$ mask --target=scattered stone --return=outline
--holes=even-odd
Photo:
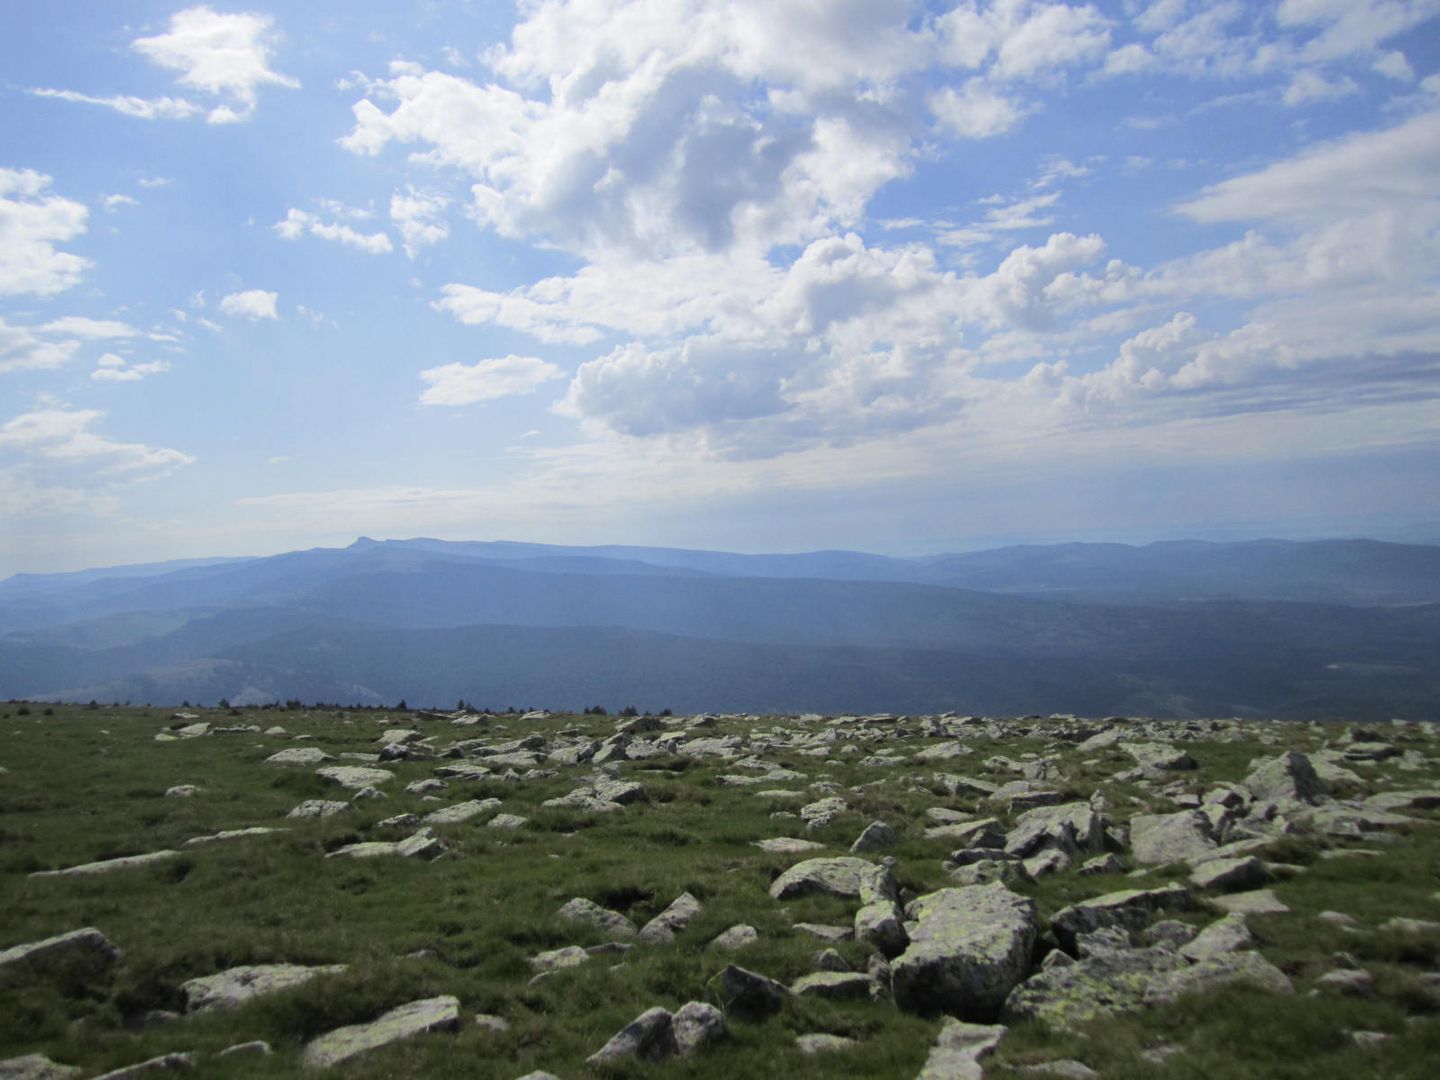
[[[755,845],[770,853],[791,854],[799,854],[824,849],[824,844],[797,838],[782,837],[756,841]]]
[[[109,970],[120,957],[120,951],[99,929],[89,927],[30,943],[19,945],[0,951],[0,971],[22,971],[44,974],[63,972],[96,975]]]
[[[587,923],[617,938],[630,939],[637,937],[637,930],[629,919],[617,912],[606,909],[585,898],[576,897],[567,902],[557,913],[557,917],[563,920]]]
[[[759,937],[758,932],[754,927],[746,924],[737,924],[724,931],[711,940],[707,947],[717,949],[733,951],[755,943]]]
[[[183,846],[187,847],[196,846],[236,839],[240,839],[285,832],[284,828],[256,826],[237,830],[226,830],[213,834],[191,838],[185,841]]]
[[[364,1053],[419,1034],[435,1031],[453,1031],[459,1028],[459,1001],[454,996],[439,996],[412,1002],[389,1011],[370,1023],[342,1027],[317,1038],[306,1046],[302,1059],[305,1065],[313,1067],[332,1067]]]
[[[1316,773],[1314,766],[1306,755],[1291,751],[1264,763],[1245,778],[1244,784],[1257,801],[1274,803],[1280,807],[1318,804],[1329,794],[1326,786]]]
[[[676,936],[680,932],[700,913],[702,906],[698,900],[688,892],[684,892],[664,910],[648,922],[639,932],[638,937],[640,941],[649,944],[667,944],[673,942]]]
[[[194,784],[182,784],[170,787],[164,792],[164,797],[173,798],[189,798],[201,793],[202,789],[198,786]]]
[[[1262,885],[1272,879],[1273,875],[1259,859],[1253,856],[1245,856],[1240,858],[1207,860],[1196,867],[1190,875],[1190,880],[1196,887],[1226,891],[1249,889]]]
[[[817,1033],[797,1036],[795,1040],[795,1044],[801,1053],[808,1056],[824,1053],[832,1053],[852,1049],[860,1044],[855,1040],[830,1034]]]
[[[1232,913],[1206,927],[1192,940],[1179,949],[1182,956],[1193,961],[1200,961],[1243,950],[1254,945],[1254,938],[1248,928],[1244,914]]]
[[[848,806],[844,800],[837,797],[828,797],[800,808],[799,815],[809,829],[814,830],[826,827],[848,810]]]
[[[1210,902],[1229,912],[1250,915],[1279,914],[1289,913],[1290,909],[1269,889],[1260,889],[1247,892],[1237,893],[1213,898]]]
[[[307,966],[287,964],[272,964],[235,967],[216,974],[188,980],[179,987],[184,1000],[184,1010],[188,1013],[213,1012],[234,1008],[255,997],[284,990],[304,983],[318,976],[343,972],[346,965]]]
[[[782,983],[730,963],[707,984],[712,995],[727,1013],[750,1019],[762,1019],[779,1010],[790,993]]]
[[[352,806],[349,802],[320,800],[306,800],[295,807],[287,814],[287,818],[330,817],[351,810]]]
[[[860,899],[864,904],[881,899],[893,899],[896,895],[896,885],[887,867],[854,857],[812,858],[790,867],[771,884],[769,894],[775,900],[788,900],[816,893],[821,893],[839,898]]]
[[[1324,990],[1330,990],[1353,996],[1368,996],[1373,992],[1374,976],[1369,972],[1362,969],[1334,969],[1320,976],[1316,981],[1317,987]]]
[[[261,1056],[270,1056],[273,1052],[272,1048],[268,1042],[261,1040],[251,1040],[224,1048],[215,1054],[215,1058],[224,1058],[234,1056],[253,1054]]]
[[[266,758],[264,763],[276,765],[316,765],[326,761],[333,760],[332,756],[316,747],[301,747],[282,750],[275,753]]]
[[[1130,836],[1133,855],[1138,862],[1148,865],[1159,865],[1189,861],[1203,857],[1213,851],[1218,845],[1211,822],[1203,812],[1198,810],[1187,810],[1165,815],[1139,815],[1131,819]]]
[[[493,1014],[477,1013],[473,1019],[473,1026],[493,1034],[503,1034],[509,1031],[511,1026],[509,1022],[502,1017]]]
[[[103,874],[120,870],[153,865],[179,856],[180,852],[172,850],[164,850],[138,855],[121,857],[83,864],[63,869],[31,872],[28,877],[39,878],[62,876]]]
[[[1194,903],[1190,891],[1182,886],[1173,883],[1157,889],[1119,891],[1073,904],[1056,913],[1051,920],[1051,929],[1063,947],[1073,953],[1077,934],[1093,932],[1103,927],[1119,927],[1125,929],[1137,929],[1149,922],[1154,913],[1165,908],[1188,908]]]
[[[895,845],[897,839],[895,830],[883,821],[875,821],[866,827],[851,846],[850,851],[856,855],[889,849]]]
[[[429,778],[412,782],[405,787],[405,793],[423,796],[448,789],[449,784],[443,780],[434,778]]]
[[[790,992],[797,996],[808,996],[829,1000],[867,1000],[871,995],[872,979],[866,974],[854,972],[819,971],[801,977],[791,984]]]
[[[693,1001],[687,1003],[674,1013],[672,1019],[672,1031],[679,1055],[683,1057],[691,1056],[702,1046],[724,1035],[726,1028],[725,1015],[716,1007],[708,1003]]]
[[[67,1080],[80,1074],[83,1070],[78,1067],[57,1063],[42,1054],[30,1054],[0,1061],[0,1080]]]
[[[1060,1059],[1024,1066],[1013,1066],[1014,1071],[1030,1075],[1054,1076],[1064,1078],[1064,1080],[1094,1080],[1102,1075],[1080,1062],[1072,1059]]]
[[[372,768],[361,766],[328,766],[316,770],[316,775],[327,781],[349,789],[359,791],[363,789],[388,782],[394,778],[394,773],[384,769]]]
[[[518,829],[528,824],[529,819],[525,817],[507,813],[497,815],[486,823],[486,827],[511,830]]]
[[[950,1018],[944,1024],[917,1080],[982,1080],[983,1074],[982,1061],[995,1051],[1008,1029],[1004,1026],[976,1024]]]
[[[446,848],[430,829],[421,829],[406,839],[396,842],[371,841],[348,845],[327,854],[327,858],[341,857],[362,858],[393,856],[431,860],[443,853]]]
[[[802,922],[793,924],[793,928],[812,935],[822,940],[834,943],[852,940],[854,936],[853,929],[848,927]]]
[[[451,805],[427,814],[422,820],[428,825],[450,825],[463,823],[475,817],[496,811],[502,804],[500,799],[489,798],[482,800],[471,800]]]
[[[92,1080],[130,1080],[134,1077],[153,1072],[174,1071],[187,1071],[195,1067],[197,1055],[193,1053],[168,1053],[128,1066],[101,1074]]]

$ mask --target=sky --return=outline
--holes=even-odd
[[[1353,535],[1440,541],[1440,0],[945,0],[539,0],[397,4],[382,0],[184,4],[50,0],[0,6],[0,574],[344,544],[358,536],[655,544],[751,551],[845,548],[914,555],[1018,541]]]

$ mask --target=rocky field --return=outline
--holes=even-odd
[[[166,710],[8,704],[0,715],[0,1077],[127,1077],[180,1069],[198,1076],[498,1077],[597,1076],[1357,1078],[1434,1077],[1440,1057],[1440,751],[1436,726],[1397,722],[1372,726],[1052,717],[741,716],[637,717],[264,709]]]

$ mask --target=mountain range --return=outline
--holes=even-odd
[[[987,712],[1435,719],[1440,712],[1440,547],[1361,540],[1064,544],[909,558],[845,551],[760,555],[650,547],[572,547],[520,543],[360,539],[346,548],[299,551],[262,558],[205,559],[54,574],[17,574],[0,582],[0,698],[253,704],[294,699],[352,704],[446,704],[462,699],[483,707],[636,707],[655,710]]]

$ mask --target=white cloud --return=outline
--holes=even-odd
[[[124,194],[111,194],[103,197],[101,201],[107,212],[113,212],[121,208],[139,205],[138,199]]]
[[[11,451],[44,464],[93,468],[104,474],[122,474],[134,476],[165,471],[195,461],[192,456],[177,450],[153,447],[139,443],[123,443],[95,433],[89,428],[105,414],[97,410],[75,410],[59,408],[45,408],[20,415],[0,426],[0,451]]]
[[[75,286],[92,263],[84,257],[56,250],[56,245],[73,239],[85,233],[89,209],[82,204],[49,192],[51,177],[34,171],[0,168],[0,295],[52,295]]]
[[[967,81],[959,91],[952,87],[945,87],[930,97],[929,106],[943,132],[960,138],[981,139],[993,137],[1009,131],[1025,116],[1025,109],[986,85],[983,79],[976,77]]]
[[[421,248],[439,243],[449,236],[449,227],[443,216],[451,201],[444,194],[419,192],[412,188],[403,193],[397,191],[391,197],[390,216],[401,235],[406,256],[414,260]]]
[[[186,119],[204,111],[199,105],[185,99],[166,97],[151,99],[121,95],[105,97],[92,96],[75,91],[40,88],[32,88],[26,92],[35,96],[107,107],[127,116],[144,120],[167,119]]]
[[[277,309],[278,293],[256,289],[227,294],[219,303],[219,310],[228,316],[249,318],[253,320],[277,318]]]
[[[298,81],[269,68],[274,39],[273,20],[267,16],[241,13],[221,14],[201,5],[172,15],[168,33],[134,39],[131,47],[156,65],[179,73],[178,83],[209,95],[228,96],[239,108],[227,103],[213,107],[206,117],[210,123],[225,123],[248,119],[255,107],[258,89],[266,84],[298,89]]]
[[[420,379],[428,385],[419,398],[422,404],[453,406],[468,405],[504,397],[531,393],[546,382],[562,377],[564,373],[553,364],[535,357],[509,355],[503,358],[481,360],[473,364],[452,363],[420,371]]]
[[[170,366],[167,361],[161,360],[138,364],[131,364],[121,357],[113,353],[107,353],[98,358],[96,368],[91,374],[91,379],[97,381],[127,382],[140,380],[152,375],[168,371]]]
[[[170,177],[143,177],[137,181],[142,188],[151,189],[161,188],[174,184],[174,179]]]
[[[0,316],[0,373],[21,370],[42,370],[58,368],[68,362],[81,343],[74,340],[56,342],[46,340],[37,333],[34,328],[8,325],[4,318]]]
[[[1312,69],[1298,71],[1282,95],[1283,104],[1294,107],[1318,101],[1333,101],[1359,93],[1359,86],[1348,76],[1329,79],[1319,72]]]
[[[37,328],[41,333],[58,334],[89,340],[121,339],[139,336],[140,331],[125,323],[114,320],[99,320],[77,316],[66,316],[50,321]]]
[[[384,232],[364,234],[345,224],[323,221],[315,215],[295,208],[290,208],[285,219],[272,227],[283,239],[296,240],[305,233],[361,250],[370,254],[386,254],[393,250],[392,242]]]

